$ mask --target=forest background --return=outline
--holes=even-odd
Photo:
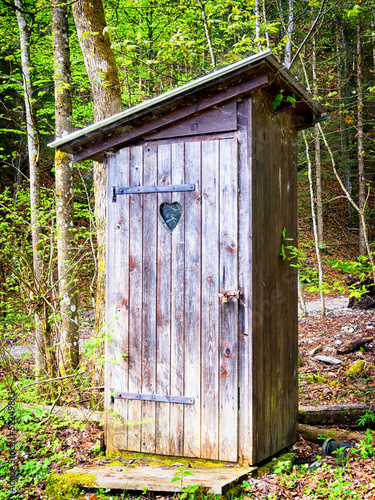
[[[326,108],[331,119],[299,135],[299,274],[306,293],[321,296],[323,314],[325,294],[360,294],[361,290],[348,290],[341,278],[346,274],[375,276],[373,253],[375,206],[374,186],[375,176],[375,5],[373,1],[317,0],[205,0],[1,0],[0,5],[0,400],[99,408],[103,372],[105,253],[105,166],[94,162],[74,163],[69,155],[54,152],[46,145],[55,139],[268,47]],[[74,430],[67,422],[51,424],[51,415],[40,409],[40,413],[17,412],[17,448],[12,462],[17,464],[17,495],[12,497],[9,488],[15,475],[11,461],[0,461],[0,498],[23,498],[40,498],[51,467],[59,471],[99,450],[98,429],[90,426]],[[367,497],[357,486],[348,489],[343,470],[327,471],[327,483],[314,483],[315,468],[307,482],[314,490],[313,499],[322,484],[322,498],[371,498],[371,482],[366,475],[363,488],[369,488]],[[12,452],[12,412],[0,411],[0,454],[9,457]],[[280,236],[280,258],[294,257],[297,242],[289,242],[287,233]],[[23,347],[33,345],[35,356],[21,356]]]
[[[267,48],[271,49],[326,108],[332,119],[301,135],[298,173],[300,189],[299,221],[300,227],[300,276],[312,292],[342,292],[342,283],[324,278],[321,266],[373,273],[374,203],[375,5],[369,0],[354,2],[327,0],[316,1],[256,0],[207,1],[199,0],[123,0],[63,2],[59,0],[3,0],[0,6],[0,211],[0,351],[2,367],[9,374],[8,389],[18,378],[8,355],[10,345],[36,340],[35,367],[31,367],[23,380],[66,378],[91,366],[91,376],[77,379],[88,386],[102,386],[104,303],[105,167],[93,162],[73,163],[69,156],[54,152],[46,145],[55,138],[83,127],[230,63]],[[85,322],[94,308],[95,312],[95,335],[87,345],[83,359],[79,360],[79,323]],[[67,396],[53,384],[43,384],[39,390],[53,400]]]

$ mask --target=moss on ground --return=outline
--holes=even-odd
[[[81,488],[86,487],[91,488],[96,486],[96,477],[94,474],[86,473],[75,473],[70,472],[63,474],[51,474],[46,481],[46,493],[55,499],[60,500],[68,500],[73,498],[76,499],[80,498]]]
[[[328,383],[331,386],[341,385],[340,384],[337,380],[330,380],[324,377],[316,375],[313,375],[311,376],[308,375],[305,377],[307,381],[312,382]]]
[[[273,473],[275,469],[282,468],[285,470],[292,470],[295,457],[296,457],[296,453],[292,452],[288,452],[280,455],[278,457],[274,457],[269,461],[259,466],[258,475],[261,476],[267,474]]]
[[[228,462],[210,460],[206,459],[200,459],[183,457],[169,456],[150,454],[134,452],[116,451],[116,454],[107,454],[107,458],[113,458],[114,460],[118,457],[125,459],[136,459],[142,458],[146,463],[148,458],[152,463],[156,461],[166,465],[172,466],[178,463],[184,466],[192,465],[194,467],[199,467],[212,468],[221,467],[225,466]],[[115,461],[114,461],[107,465],[115,465]]]
[[[357,360],[345,373],[346,377],[349,378],[355,378],[362,374],[363,374],[366,362],[363,360]]]

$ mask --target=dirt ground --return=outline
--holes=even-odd
[[[365,403],[372,404],[375,400],[374,394],[375,388],[375,351],[374,342],[367,343],[366,347],[349,354],[340,355],[336,352],[344,343],[358,337],[375,337],[375,311],[360,311],[347,308],[348,299],[340,297],[326,300],[327,315],[322,319],[320,301],[314,300],[307,302],[308,316],[299,319],[299,341],[300,353],[303,364],[299,370],[299,405],[334,404]],[[365,362],[363,372],[354,378],[348,379],[345,373],[359,358]],[[327,364],[316,359],[316,354],[334,358],[341,361],[341,365]],[[318,353],[314,354],[314,349],[320,349]]]

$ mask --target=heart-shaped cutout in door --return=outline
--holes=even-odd
[[[162,203],[160,206],[160,213],[163,220],[171,232],[175,229],[181,217],[182,213],[182,208],[181,203],[175,202],[173,203]]]

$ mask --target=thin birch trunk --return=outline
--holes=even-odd
[[[210,28],[208,23],[204,6],[201,0],[198,0],[201,12],[201,14],[204,26],[205,32],[206,37],[209,48],[211,63],[212,69],[215,70],[216,66],[216,62],[214,53],[213,48],[211,35]]]
[[[270,42],[268,30],[267,21],[266,11],[265,0],[262,0],[262,12],[263,16],[264,28],[265,35],[267,48],[271,47],[270,46]]]
[[[350,78],[349,57],[349,50],[347,37],[347,33],[344,26],[341,13],[339,13],[336,20],[336,41],[337,49],[338,71],[339,103],[340,115],[340,130],[341,152],[341,163],[343,168],[345,188],[352,197],[352,176],[350,160],[349,156],[350,144],[348,124],[345,120],[346,116],[346,110],[348,106],[350,97],[350,87],[349,83]],[[352,211],[352,206],[348,200],[348,212],[350,224],[352,221],[353,214]]]
[[[285,65],[288,69],[291,64],[292,56],[292,39],[294,23],[294,1],[292,0],[288,0],[288,13],[287,36],[287,42],[285,48]]]
[[[324,294],[322,289],[323,281],[323,274],[318,237],[316,219],[314,201],[314,194],[312,176],[312,166],[308,142],[305,134],[303,131],[303,136],[305,144],[306,150],[306,154],[308,166],[308,174],[310,190],[311,209],[313,226],[315,245],[318,267],[318,274],[320,294],[321,304],[321,316],[324,317],[325,315],[325,299]]]
[[[94,118],[96,122],[120,112],[122,108],[120,83],[116,60],[111,46],[111,42],[107,28],[102,0],[92,0],[88,2],[84,0],[79,0],[72,5],[72,9],[80,45],[91,87],[94,104]],[[95,303],[95,332],[99,339],[105,324],[105,294],[106,270],[106,165],[94,161],[94,187],[97,236],[97,285]],[[103,385],[103,365],[98,363],[95,368],[94,385]],[[99,355],[104,356],[104,341],[100,349]]]
[[[262,47],[260,39],[261,35],[261,18],[259,4],[259,0],[255,0],[254,8],[255,18],[255,42],[257,46],[259,51],[261,51]]]
[[[332,150],[322,129],[320,124],[318,124],[321,135],[330,157],[333,170],[336,177],[341,187],[347,198],[353,207],[359,215],[360,219],[360,223],[363,227],[364,238],[366,249],[366,254],[370,262],[372,271],[372,275],[375,281],[375,263],[368,239],[367,232],[367,228],[365,216],[365,209],[369,198],[370,190],[367,193],[364,209],[360,210],[359,206],[355,202],[347,190],[344,183],[338,173],[336,166],[336,164]]]
[[[60,372],[63,376],[77,368],[79,363],[78,299],[77,288],[75,283],[74,258],[73,247],[74,243],[73,170],[73,159],[71,155],[56,150],[55,159],[57,245],[59,288],[61,323],[60,337],[59,366]],[[55,119],[56,137],[62,137],[72,131],[71,70],[70,66],[69,33],[67,7],[64,0],[53,0],[51,8],[53,44],[55,95]]]
[[[358,129],[357,136],[358,134],[358,164],[359,186],[359,195],[358,204],[360,212],[364,214],[366,202],[366,194],[365,171],[364,157],[365,153],[364,146],[363,121],[363,104],[362,81],[362,56],[361,33],[361,25],[360,20],[358,20],[357,27],[357,107]],[[366,255],[365,226],[364,224],[359,224],[359,255]]]
[[[298,270],[298,300],[299,306],[301,313],[301,317],[303,317],[307,316],[307,309],[305,299],[304,300],[303,286],[300,279],[300,274]]]
[[[320,136],[319,128],[316,123],[314,133],[315,131],[315,155],[316,177],[316,194],[317,216],[317,223],[318,241],[319,245],[322,245],[324,236],[323,233],[323,214],[322,191],[321,157]],[[313,94],[316,99],[318,96],[318,83],[316,71],[316,38],[314,34],[312,41],[312,65],[313,87]]]
[[[16,14],[20,37],[21,61],[26,119],[26,126],[28,146],[30,189],[31,227],[33,262],[33,275],[34,287],[38,308],[35,313],[35,344],[36,348],[35,359],[36,376],[40,378],[46,375],[54,376],[54,358],[52,337],[48,321],[48,311],[43,295],[41,247],[41,231],[39,219],[40,203],[39,158],[39,135],[33,105],[29,32],[21,0],[15,0]]]

